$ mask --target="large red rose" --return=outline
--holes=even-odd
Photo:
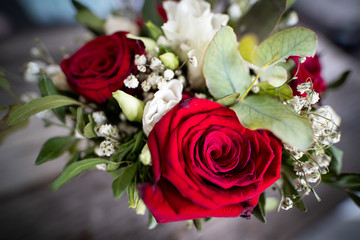
[[[181,102],[170,111],[155,125],[148,138],[148,144],[152,158],[152,167],[154,175],[154,182],[139,185],[141,196],[150,211],[159,223],[185,220],[208,217],[228,217],[249,216],[256,205],[260,194],[280,177],[281,157],[282,151],[281,142],[270,133],[266,131],[255,131],[247,129],[241,125],[235,113],[231,110],[217,103],[204,99],[189,98]]]
[[[317,55],[313,56],[315,57],[307,57],[305,62],[303,63],[299,63],[299,57],[295,56],[289,57],[294,60],[296,64],[296,66],[293,70],[293,74],[296,74],[297,69],[299,68],[297,76],[297,79],[293,80],[290,84],[293,90],[295,96],[296,95],[300,95],[300,94],[297,90],[297,85],[311,80],[313,84],[313,89],[318,93],[323,93],[326,89],[326,84],[321,75],[321,65],[319,59]]]
[[[91,41],[86,44],[70,57],[62,61],[61,67],[67,78],[70,86],[73,90],[90,101],[94,101],[98,103],[103,103],[111,96],[113,92],[122,88],[123,82],[130,73],[135,73],[137,70],[134,64],[134,56],[137,54],[145,54],[145,47],[141,40],[130,39],[126,37],[127,32],[118,32],[108,36],[100,36]]]

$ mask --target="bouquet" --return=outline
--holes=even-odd
[[[271,201],[273,206],[286,210],[294,207],[306,212],[302,199],[311,193],[319,200],[315,187],[322,182],[344,190],[359,205],[360,174],[341,174],[342,151],[332,145],[340,141],[340,118],[332,108],[321,104],[321,98],[327,89],[341,85],[347,77],[348,71],[337,81],[327,86],[321,76],[321,65],[317,53],[317,36],[312,30],[295,26],[298,16],[290,8],[292,1],[216,1],[192,0],[170,1],[145,1],[142,16],[131,20],[115,14],[103,21],[78,1],[72,0],[77,11],[76,17],[91,33],[91,39],[75,52],[65,56],[61,63],[55,63],[41,43],[31,51],[35,59],[27,64],[24,74],[24,80],[38,84],[41,96],[23,95],[18,103],[8,107],[8,113],[2,120],[2,130],[24,124],[31,115],[41,117],[45,126],[56,125],[66,128],[67,135],[51,138],[43,144],[35,163],[39,165],[55,159],[67,152],[71,156],[62,172],[51,185],[51,189],[57,189],[82,172],[95,168],[106,172],[114,178],[112,187],[115,198],[119,198],[126,192],[130,207],[135,209],[138,215],[148,211],[150,229],[158,223],[178,221],[192,221],[199,231],[203,222],[213,217],[256,217],[265,223],[265,203]],[[14,96],[3,73],[0,84]],[[277,198],[264,196],[267,191],[277,191]],[[212,7],[219,12],[214,13]]]

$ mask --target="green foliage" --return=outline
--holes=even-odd
[[[283,67],[279,66],[270,66],[266,68],[260,73],[260,77],[263,81],[267,81],[270,84],[275,87],[279,87],[283,85],[287,80],[287,72]]]
[[[0,71],[0,88],[4,89],[5,91],[10,92],[11,90],[10,84],[6,78],[5,74],[3,73],[5,72]]]
[[[266,129],[271,131],[284,142],[296,148],[304,150],[308,148],[312,142],[313,137],[311,127],[307,119],[301,117],[293,111],[294,110],[271,97],[266,95],[258,95],[260,96],[252,95],[236,103],[231,109],[234,110],[243,126],[252,129]]]
[[[56,95],[49,95],[51,96],[47,96],[40,98],[35,99],[18,108],[13,112],[9,115],[8,124],[10,125],[14,125],[21,122],[25,120],[31,116],[42,111],[68,105],[81,105],[81,103],[73,99],[64,96]]]
[[[237,25],[237,35],[241,36],[247,33],[253,33],[257,35],[258,39],[262,40],[268,36],[272,32],[276,29],[277,24],[284,12],[286,7],[286,0],[260,0],[252,6],[250,10],[240,19]]]
[[[114,197],[117,199],[121,197],[123,193],[129,185],[133,179],[136,174],[138,165],[138,163],[134,163],[124,168],[124,170],[122,174],[120,175],[113,181],[112,186]]]
[[[339,175],[341,172],[342,165],[343,151],[339,149],[334,146],[332,146],[326,150],[327,154],[329,154],[331,157],[331,162],[329,167],[330,173],[331,174],[335,175]]]
[[[238,98],[239,98],[240,94],[241,93],[234,93],[217,100],[216,102],[223,105],[223,106],[227,106],[226,107],[234,105]]]
[[[91,114],[89,114],[88,117],[89,122],[85,125],[84,130],[84,136],[88,138],[92,138],[97,137],[97,135],[94,130],[95,124],[94,120]]]
[[[249,86],[251,82],[248,70],[243,63],[240,54],[237,49],[237,40],[232,28],[227,26],[219,30],[210,44],[205,55],[203,71],[209,91],[217,100],[226,96],[237,92],[243,94]]]
[[[55,137],[50,139],[45,142],[41,149],[35,162],[36,165],[39,165],[51,160],[52,160],[60,156],[76,143],[77,139],[75,137],[71,136],[65,136],[63,137]]]
[[[139,131],[134,138],[130,139],[129,141],[124,143],[120,145],[119,149],[111,156],[111,161],[118,162],[120,162],[124,160],[131,161],[136,161],[137,157],[140,153],[146,142],[144,138],[143,131]]]
[[[265,201],[266,201],[265,197],[265,193],[262,193],[259,198],[259,200],[257,205],[254,209],[252,213],[254,216],[258,218],[261,222],[266,223],[265,212]]]
[[[158,224],[156,220],[153,215],[149,212],[148,225],[148,229],[151,230],[155,228]]]
[[[267,82],[261,82],[255,86],[259,87],[259,91],[258,95],[267,95],[280,98],[286,100],[288,100],[292,98],[292,90],[290,86],[286,84],[285,84],[278,88],[271,85]]]
[[[309,57],[315,55],[317,46],[317,38],[316,34],[312,31],[308,29],[300,27],[293,27],[279,32],[271,36],[262,42],[254,52],[253,54],[254,64],[260,67],[269,66],[276,64],[276,63],[289,57],[290,56],[304,56]]]
[[[82,172],[86,170],[94,169],[96,165],[101,164],[103,164],[112,163],[108,161],[100,158],[88,158],[90,159],[86,159],[79,161],[75,162],[67,166],[60,175],[51,185],[51,189],[56,190],[58,189],[64,184]]]
[[[84,5],[76,0],[72,0],[72,5],[76,8],[77,12],[75,16],[77,20],[78,21],[85,26],[96,35],[102,35],[105,33],[103,28],[104,24],[104,20],[101,19],[97,16],[90,10]]]
[[[47,76],[42,76],[39,80],[38,86],[42,97],[48,96],[51,95],[58,95],[58,93],[51,79]],[[58,107],[60,108],[52,109],[52,110],[55,115],[61,122],[65,123],[65,108],[63,107]]]
[[[336,81],[330,83],[327,87],[327,89],[335,89],[341,87],[347,80],[351,72],[351,71],[347,70],[349,71],[345,71]]]
[[[193,222],[198,234],[200,235],[202,230],[202,218],[198,219],[193,219]]]
[[[158,1],[149,0],[145,0],[143,6],[142,13],[142,15],[144,22],[152,21],[155,25],[159,26],[163,24],[163,21],[157,11],[157,5]]]
[[[29,122],[27,118],[25,121],[22,121],[17,124],[9,126],[7,122],[8,122],[9,115],[10,115],[17,109],[22,106],[19,104],[14,104],[9,106],[7,114],[0,120],[0,145],[4,139],[9,135],[21,129],[25,128],[28,124]]]
[[[84,112],[82,107],[79,107],[78,109],[77,107],[76,123],[76,130],[81,134],[82,134],[85,127],[85,125]]]
[[[162,28],[160,28],[152,22],[151,21],[147,21],[149,22],[146,22],[145,26],[149,35],[152,39],[157,40],[161,35],[162,37],[163,33],[161,29]]]

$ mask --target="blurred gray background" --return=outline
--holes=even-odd
[[[83,174],[53,193],[47,186],[59,174],[65,163],[64,159],[50,162],[35,168],[34,162],[42,144],[51,136],[65,135],[60,129],[54,127],[44,130],[40,119],[32,117],[29,126],[5,139],[0,146],[0,239],[171,239],[299,239],[360,239],[360,210],[346,196],[343,192],[324,186],[317,187],[317,191],[323,201],[319,204],[311,194],[305,200],[309,210],[306,214],[294,209],[289,211],[271,212],[267,214],[267,223],[263,224],[256,219],[214,219],[203,225],[203,233],[199,237],[194,229],[187,230],[184,222],[161,225],[153,230],[147,230],[147,217],[137,216],[133,210],[128,208],[126,196],[117,201],[113,199],[111,188],[112,178],[103,172],[94,171]],[[346,85],[337,91],[330,92],[322,102],[332,106],[342,118],[342,140],[337,146],[345,151],[343,172],[360,172],[360,160],[357,152],[360,141],[359,137],[360,97],[360,0],[298,0],[294,6],[301,20],[300,25],[306,26],[318,32],[320,60],[323,66],[322,75],[327,82],[335,80],[346,70],[353,71]],[[79,46],[77,39],[86,36],[86,31],[73,20],[74,11],[69,0],[14,0],[0,2],[0,67],[11,73],[9,77],[14,91],[18,94],[36,89],[36,86],[25,83],[21,76],[24,64],[31,59],[29,51],[35,44],[33,40],[36,36],[43,41],[57,61],[61,61],[60,47],[65,47],[71,51]],[[122,6],[127,2],[118,0],[97,1],[93,0],[82,0],[101,17],[105,17],[111,10]],[[6,93],[0,90],[0,106],[5,106],[15,101]],[[135,8],[143,1],[131,1]]]

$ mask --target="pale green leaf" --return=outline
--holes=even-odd
[[[92,116],[89,114],[88,116],[89,122],[85,125],[84,130],[84,136],[88,138],[92,138],[97,137],[97,135],[94,130],[95,124],[95,123]]]
[[[163,33],[161,29],[152,22],[151,21],[147,21],[145,25],[148,32],[148,33],[152,39],[157,40],[162,34],[163,36]]]
[[[291,87],[287,84],[285,84],[278,88],[271,85],[267,82],[261,82],[255,86],[259,87],[259,91],[258,95],[262,95],[264,94],[280,98],[286,100],[288,100],[292,98],[292,96],[293,96]]]
[[[56,190],[62,186],[64,184],[82,172],[90,169],[95,168],[96,165],[101,164],[112,163],[108,161],[103,159],[97,158],[88,158],[90,159],[86,159],[79,161],[75,162],[67,166],[60,175],[51,185],[51,189]]]
[[[35,99],[29,102],[15,110],[9,117],[8,122],[9,125],[14,125],[24,120],[25,120],[31,116],[42,111],[59,107],[69,105],[81,105],[81,103],[75,100],[68,97],[57,95],[50,95],[52,96],[47,96],[40,98]]]
[[[121,197],[123,193],[129,185],[134,177],[136,173],[137,169],[137,163],[135,163],[127,167],[125,171],[113,181],[112,186],[114,197],[117,199]]]
[[[331,157],[331,162],[329,168],[330,172],[334,173],[335,175],[339,175],[341,172],[343,155],[343,151],[335,147],[336,146],[331,146],[331,147],[326,150],[326,151]]]
[[[283,85],[287,80],[287,72],[283,67],[277,66],[270,66],[261,71],[261,72],[260,76],[261,80],[269,82],[269,84],[270,84],[275,87],[279,87]]]
[[[265,197],[265,193],[262,193],[259,198],[258,204],[257,204],[252,213],[255,217],[259,219],[261,222],[266,223],[265,210],[265,204],[266,199]]]
[[[232,106],[236,102],[240,95],[240,93],[235,93],[231,94],[227,96],[216,101],[218,103],[224,106]]]
[[[158,224],[156,220],[153,215],[149,212],[148,225],[148,229],[151,230],[155,228]]]
[[[73,4],[77,11],[77,12],[75,16],[78,21],[84,25],[90,30],[95,33],[95,34],[100,35],[104,34],[104,20],[101,19],[97,16],[89,9],[84,5],[78,1],[76,0],[72,0],[72,4]]]
[[[304,150],[308,148],[312,142],[313,137],[311,128],[308,120],[299,116],[289,107],[269,96],[264,95],[254,96],[248,96],[245,100],[238,101],[235,105],[231,107],[237,115],[241,123],[246,127],[250,129],[265,129],[269,130],[282,140],[284,142],[299,149]]]
[[[311,57],[315,55],[317,46],[317,38],[316,34],[312,31],[308,29],[300,27],[294,27],[279,32],[271,36],[262,42],[254,52],[253,60],[254,58],[254,64],[260,67],[272,65],[278,62],[291,56],[302,56]]]
[[[237,40],[232,28],[227,26],[219,30],[210,44],[205,55],[203,71],[209,91],[217,100],[226,96],[237,92],[243,94],[250,85],[251,81],[248,70],[245,66],[238,50]]]
[[[248,33],[242,37],[239,43],[239,47],[238,48],[240,53],[244,60],[251,62],[253,61],[253,53],[256,48],[258,44],[258,39],[256,35],[254,34]]]
[[[41,149],[35,162],[36,166],[44,163],[50,160],[52,160],[60,156],[68,150],[77,140],[75,137],[71,136],[65,136],[61,137],[55,137],[50,139],[45,142]]]

